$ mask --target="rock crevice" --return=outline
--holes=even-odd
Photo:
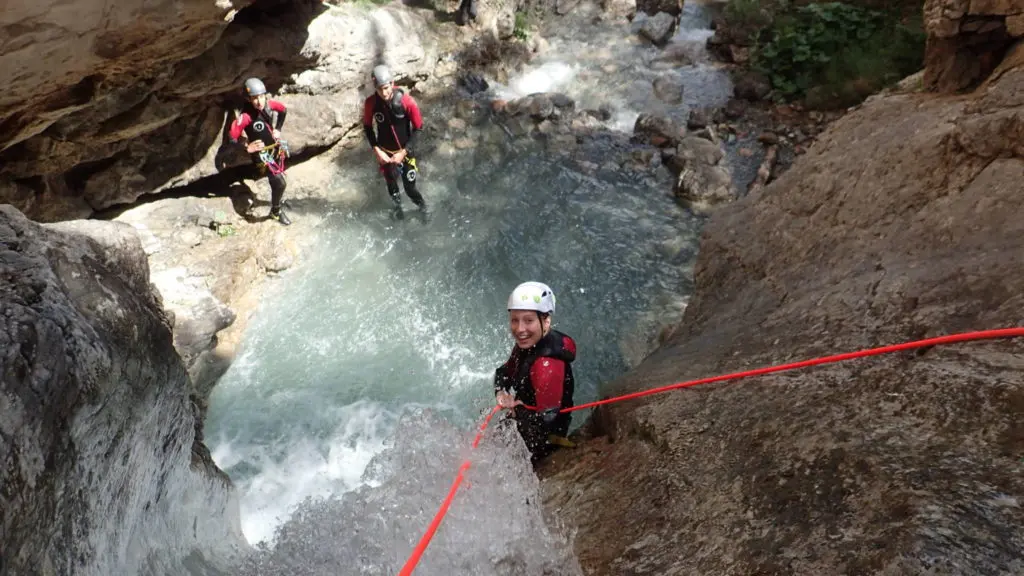
[[[928,34],[925,62],[924,84],[927,89],[942,92],[955,92],[972,88],[985,79],[1001,61],[1005,52],[1015,43],[1024,38],[1024,4],[1018,0],[927,0],[924,7],[925,26]]]

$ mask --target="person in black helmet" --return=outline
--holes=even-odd
[[[414,155],[419,134],[423,127],[421,112],[412,97],[394,85],[392,75],[385,65],[374,67],[372,74],[375,92],[365,100],[363,117],[364,131],[386,181],[388,192],[394,204],[394,214],[396,218],[403,218],[398,180],[402,180],[405,192],[425,215],[427,206],[417,187],[417,167]]]
[[[272,193],[270,217],[283,225],[289,225],[291,221],[284,212],[281,205],[287,184],[283,171],[283,160],[287,151],[281,148],[280,135],[287,113],[285,105],[277,100],[269,99],[264,83],[259,78],[251,78],[246,80],[244,85],[248,101],[230,127],[230,138],[237,143],[240,136],[244,138],[247,151],[253,161],[268,178]]]

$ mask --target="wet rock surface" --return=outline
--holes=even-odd
[[[231,551],[245,546],[239,530],[229,517],[230,501],[226,478],[217,469],[201,441],[199,413],[191,399],[186,371],[173,346],[170,323],[151,284],[146,255],[134,230],[122,224],[85,221],[39,226],[8,206],[0,208],[0,342],[3,353],[0,387],[0,522],[3,532],[5,574],[56,573],[135,573],[145,561],[175,571],[161,562],[162,552],[147,549],[143,543],[159,536],[169,549],[195,550],[208,555],[215,563],[228,562]],[[192,525],[188,532],[167,533],[163,525]]]
[[[696,213],[706,214],[719,206],[733,201],[737,196],[728,164],[724,161],[724,154],[718,142],[695,136],[683,138],[676,148],[663,156],[666,164],[678,177],[673,192],[687,207]]]

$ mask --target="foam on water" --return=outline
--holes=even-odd
[[[573,81],[578,71],[576,66],[560,61],[550,61],[528,70],[522,74],[513,78],[510,82],[507,90],[501,94],[505,97],[519,97],[535,93],[561,91]]]
[[[467,457],[471,435],[427,410],[407,413],[396,430],[395,445],[379,454],[367,469],[367,486],[337,497],[307,500],[278,531],[274,549],[265,548],[248,560],[238,573],[250,576],[393,575],[402,568],[448,490],[461,461]],[[416,575],[488,574],[509,575],[581,575],[569,542],[559,530],[550,529],[541,509],[539,483],[530,466],[525,447],[510,423],[497,421],[473,454],[473,464],[453,505],[418,566]]]
[[[229,469],[242,465],[255,467],[260,472],[236,484],[236,488],[245,495],[241,507],[243,533],[251,543],[267,541],[273,536],[274,529],[289,516],[302,501],[311,497],[325,497],[360,487],[362,472],[373,457],[385,448],[385,441],[398,417],[378,403],[362,401],[338,408],[335,412],[339,424],[324,446],[310,438],[298,437],[290,439],[289,450],[281,457],[261,446],[244,443],[236,447],[230,439],[217,443],[213,456],[220,466]]]

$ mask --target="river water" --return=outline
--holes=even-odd
[[[420,218],[406,198],[407,219],[390,219],[383,184],[371,166],[346,171],[347,185],[378,191],[375,201],[327,213],[307,242],[312,248],[301,264],[276,280],[249,324],[241,353],[212,393],[205,435],[215,459],[237,486],[244,536],[259,549],[237,573],[249,575],[396,574],[428,525],[468,451],[477,424],[493,403],[491,376],[512,348],[505,308],[506,295],[522,280],[550,283],[559,298],[555,326],[578,340],[576,403],[597,399],[601,385],[625,372],[661,325],[678,320],[688,295],[701,220],[677,206],[669,194],[671,176],[585,168],[568,156],[553,154],[540,143],[520,142],[468,150],[452,160],[423,154],[421,189],[433,208],[430,219]],[[493,85],[494,94],[508,97],[540,91],[564,91],[584,107],[613,109],[611,127],[629,131],[638,112],[653,109],[684,118],[688,106],[721,105],[732,90],[722,73],[700,60],[708,22],[699,7],[688,7],[674,42],[694,52],[695,65],[659,65],[660,50],[632,39],[628,25],[595,24],[582,12],[571,31],[551,39],[551,49],[506,86]],[[419,566],[416,574],[578,574],[569,541],[554,519],[543,517],[538,487],[520,440],[506,422],[496,421],[473,456],[466,483]],[[651,79],[668,73],[684,84],[684,103],[669,105],[652,96]],[[622,149],[598,139],[584,147],[591,166],[615,166]],[[577,412],[574,427],[587,416]]]

